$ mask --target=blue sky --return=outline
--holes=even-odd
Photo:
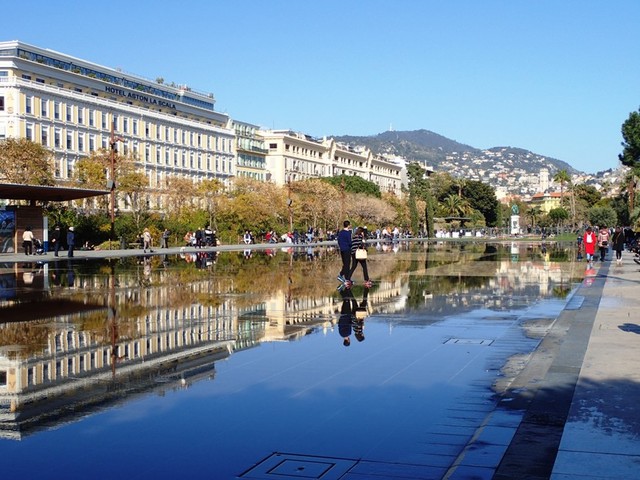
[[[622,140],[620,128],[631,112],[640,109],[640,66],[637,35],[640,22],[640,0],[248,0],[157,1],[25,0],[3,4],[2,40],[18,40],[153,79],[159,77],[216,95],[216,108],[237,119],[270,128],[292,129],[318,137],[334,135],[373,135],[388,130],[429,130],[473,147],[514,146],[565,161],[577,169],[592,173],[617,166]]]

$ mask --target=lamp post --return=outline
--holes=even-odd
[[[291,191],[290,176],[287,181],[288,194],[288,198],[287,203],[289,214],[289,232],[293,234],[293,217],[292,204],[293,202],[291,198]]]
[[[107,184],[110,189],[110,217],[111,221],[110,230],[110,236],[109,249],[112,249],[112,244],[115,234],[115,200],[116,178],[116,171],[115,167],[117,150],[116,145],[118,141],[124,141],[123,137],[115,137],[115,121],[113,120],[111,125],[110,146],[110,179]]]

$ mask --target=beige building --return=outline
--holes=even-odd
[[[269,180],[281,186],[289,182],[307,179],[341,175],[358,176],[379,186],[382,191],[401,195],[401,186],[406,183],[404,159],[391,159],[375,155],[369,150],[363,147],[354,147],[336,142],[333,138],[319,140],[307,135],[289,130],[266,130],[261,132],[268,152],[266,157],[267,167],[270,174]]]

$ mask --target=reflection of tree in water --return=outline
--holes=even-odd
[[[0,329],[0,347],[14,345],[20,345],[19,355],[26,357],[41,352],[46,347],[51,330],[48,321],[32,321],[30,322],[10,323],[2,325]],[[12,352],[9,356],[10,358],[16,353]]]

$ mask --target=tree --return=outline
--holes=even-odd
[[[490,186],[482,182],[467,180],[465,183],[464,194],[464,198],[466,198],[471,209],[477,210],[483,215],[488,226],[497,226],[499,203],[495,194],[495,190]]]
[[[423,201],[425,207],[424,214],[425,216],[424,227],[427,237],[434,237],[435,224],[434,220],[436,207],[436,202],[433,195],[432,188],[432,182],[427,176],[421,165],[415,162],[407,164],[407,173],[408,179],[409,195],[414,197]]]
[[[565,201],[564,192],[564,188],[565,184],[569,184],[571,187],[571,177],[566,170],[562,169],[555,174],[553,178],[554,181],[560,183],[561,191],[561,207]],[[573,189],[570,187],[570,208],[572,221],[575,223],[575,206],[573,193]]]
[[[590,223],[595,226],[605,227],[617,225],[617,217],[616,213],[614,209],[608,206],[594,206],[589,210],[588,214]]]
[[[216,179],[204,179],[198,186],[196,190],[198,194],[202,199],[209,216],[209,220],[208,224],[217,230],[217,220],[216,216],[218,205],[218,198],[220,193],[224,188],[224,184],[220,181]]]
[[[622,144],[623,148],[622,152],[618,157],[622,164],[636,170],[640,163],[640,110],[637,112],[631,112],[627,120],[623,123],[621,128],[623,140]]]
[[[347,175],[338,175],[340,176],[328,177],[323,178],[323,180],[337,187],[341,187],[343,185],[346,192],[361,193],[381,198],[381,194],[380,187],[375,183],[365,180],[358,176],[354,175],[351,176]]]
[[[532,222],[532,228],[536,229],[535,228],[537,219],[541,216],[543,212],[540,206],[534,206],[527,211],[527,215],[531,218]]]
[[[19,184],[44,185],[54,185],[53,169],[53,153],[40,144],[23,138],[19,139],[8,138],[0,142],[0,179],[5,182]]]
[[[569,214],[563,207],[559,207],[550,210],[548,214],[549,217],[553,223],[559,226],[567,219],[569,218]]]
[[[630,167],[631,170],[627,179],[629,196],[629,216],[634,217],[633,212],[635,208],[635,197],[636,189],[638,184],[637,179],[640,175],[640,109],[639,111],[630,113],[628,119],[622,124],[621,131],[623,139],[622,145],[624,149],[618,157],[621,163],[626,166]]]

